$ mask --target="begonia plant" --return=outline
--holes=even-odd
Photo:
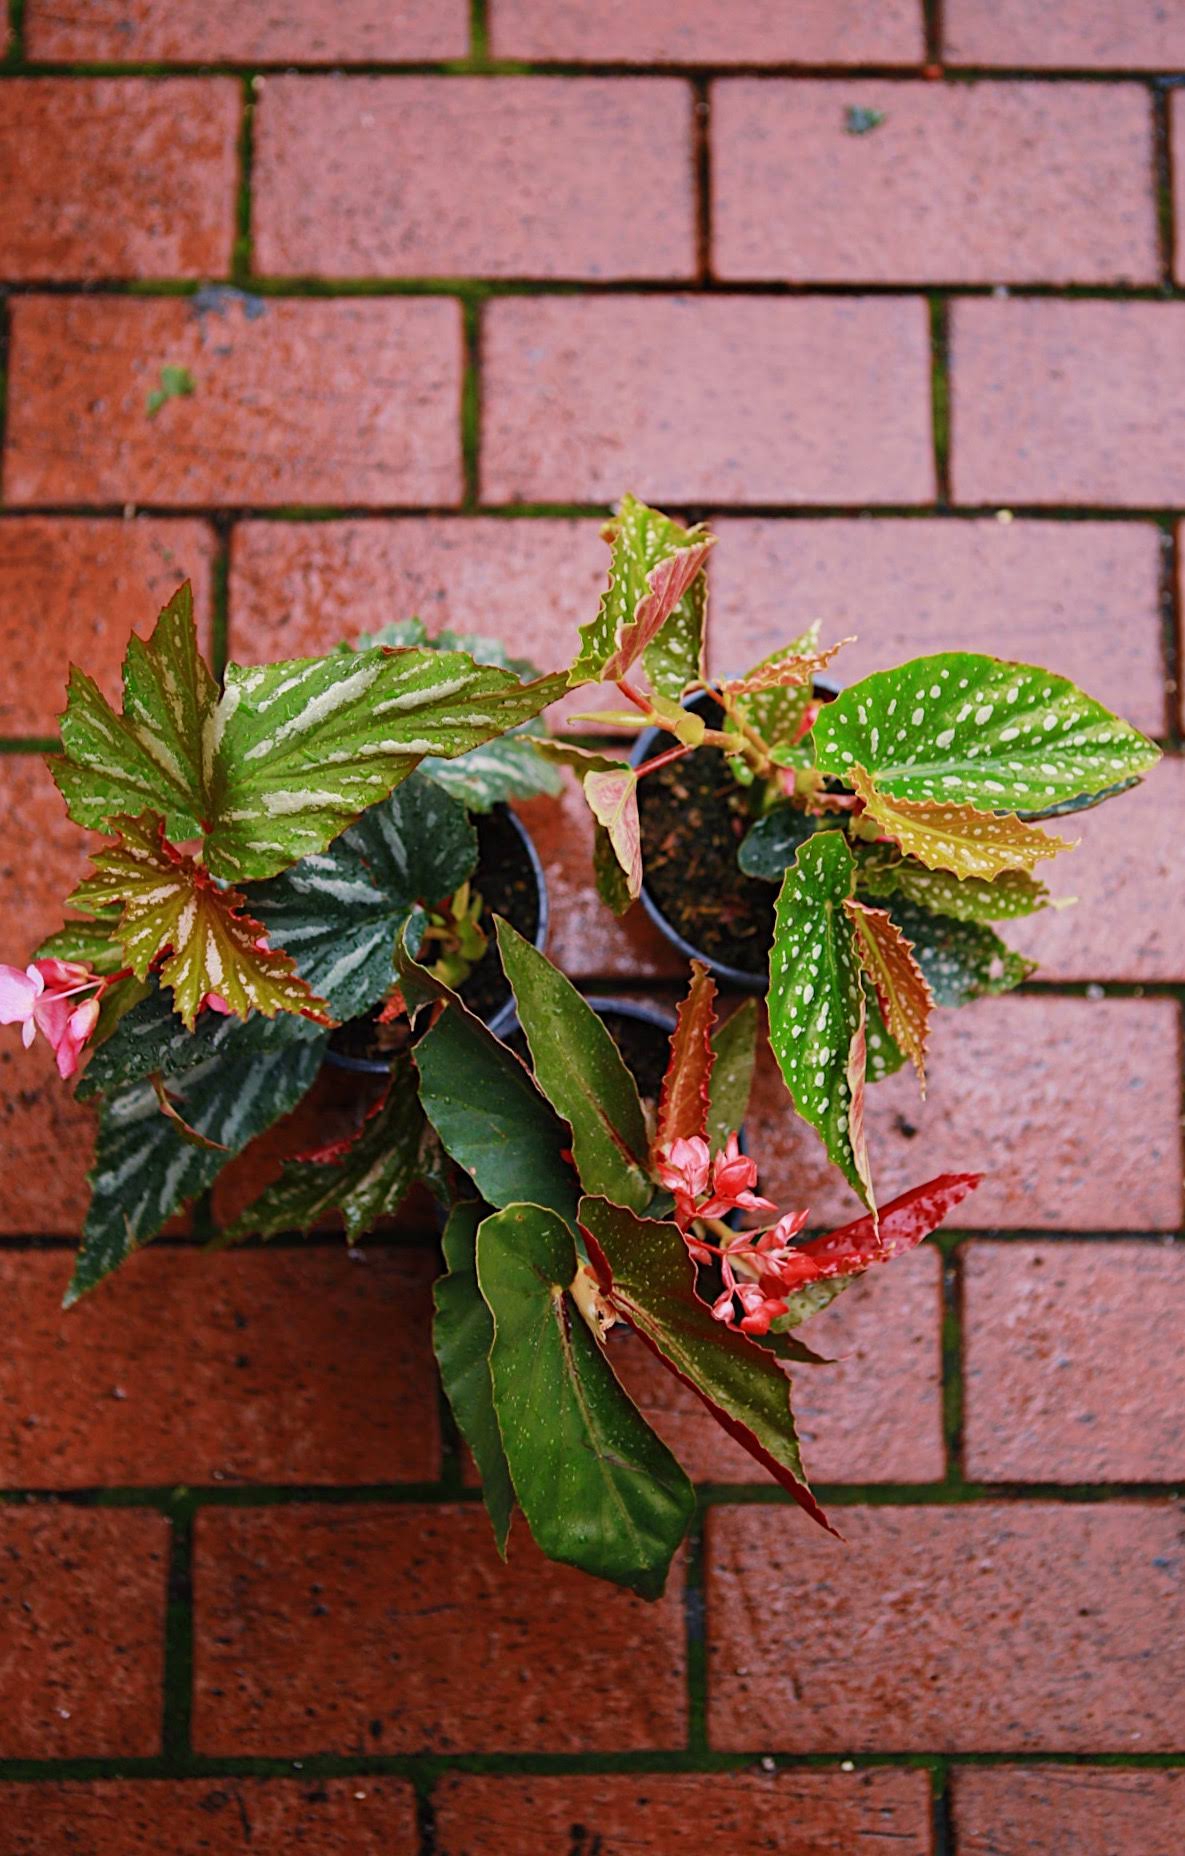
[[[1001,947],[990,923],[1049,905],[1035,867],[1062,847],[1037,821],[1130,786],[1157,756],[1154,746],[1053,673],[957,652],[873,675],[824,703],[818,680],[835,654],[810,633],[736,679],[709,678],[705,649],[707,537],[627,498],[611,528],[611,581],[570,670],[542,677],[490,644],[400,624],[319,657],[213,673],[201,657],[187,587],[127,650],[121,711],[75,669],[53,772],[72,819],[109,839],[69,901],[77,913],[24,967],[0,967],[0,1020],[50,1040],[60,1073],[100,1107],[92,1196],[67,1302],[75,1302],[214,1182],[231,1157],[303,1099],[346,1034],[364,1032],[377,1089],[216,1232],[216,1246],[340,1221],[352,1241],[395,1212],[418,1181],[435,1194],[444,1231],[433,1334],[444,1386],[504,1553],[516,1509],[545,1553],[654,1598],[694,1511],[689,1479],[625,1391],[630,1347],[646,1347],[817,1521],[791,1416],[790,1368],[820,1364],[797,1330],[859,1276],[920,1243],[979,1182],[976,1173],[942,1174],[877,1208],[863,1138],[864,1086],[911,1058],[922,1075],[931,1004],[1017,983],[1029,968]],[[529,923],[488,899],[504,873],[480,862],[479,833],[506,800],[557,789],[556,762],[575,767],[596,820],[597,886],[619,910],[643,891],[644,793],[703,772],[723,771],[730,857],[762,900],[769,962],[765,1017],[791,1099],[867,1209],[842,1229],[808,1236],[808,1207],[773,1204],[742,1138],[761,1016],[753,997],[721,1017],[706,962],[694,959],[658,1087],[641,1090],[606,1020],[547,959]],[[547,737],[538,718],[570,687],[611,682],[630,708],[607,719],[661,731],[641,759]],[[699,801],[667,788],[694,826]],[[492,970],[506,1002],[493,1014],[486,987]],[[706,888],[692,857],[682,886]]]
[[[1058,905],[1036,872],[1071,845],[1042,824],[1132,788],[1160,756],[1156,745],[1066,679],[1043,668],[963,651],[941,652],[866,676],[838,693],[819,683],[846,642],[821,646],[817,624],[738,675],[709,674],[706,563],[714,538],[627,497],[604,533],[612,548],[609,585],[570,670],[569,685],[610,684],[628,707],[590,712],[585,719],[652,734],[644,757],[550,741],[543,750],[576,770],[596,823],[595,869],[601,897],[619,914],[646,891],[649,906],[680,945],[716,955],[715,970],[765,993],[771,1041],[798,1114],[818,1131],[832,1160],[871,1210],[874,1197],[863,1127],[864,1087],[912,1061],[923,1089],[931,1008],[1010,989],[1029,976],[1034,964],[1008,949],[991,925]]]

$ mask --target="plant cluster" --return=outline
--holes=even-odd
[[[315,658],[211,672],[199,653],[188,587],[163,610],[151,639],[128,644],[121,711],[75,669],[53,773],[73,821],[109,838],[69,903],[78,913],[24,968],[0,967],[0,1020],[49,1037],[62,1075],[100,1106],[91,1201],[67,1302],[75,1302],[213,1182],[229,1160],[309,1092],[342,1026],[369,1026],[382,1055],[383,1087],[348,1137],[292,1159],[215,1243],[310,1228],[334,1213],[356,1240],[424,1183],[440,1203],[445,1271],[436,1288],[435,1344],[447,1396],[477,1465],[501,1550],[516,1506],[546,1553],[655,1596],[694,1507],[689,1479],[628,1397],[616,1369],[628,1345],[645,1345],[817,1520],[791,1419],[789,1367],[819,1361],[797,1330],[859,1275],[921,1242],[978,1182],[975,1173],[941,1175],[878,1208],[862,1129],[866,1085],[911,1059],[922,1079],[931,1005],[1014,984],[1027,970],[989,925],[1050,904],[1036,866],[1064,846],[1038,822],[1131,786],[1157,757],[1152,744],[1052,672],[956,651],[872,675],[826,702],[818,680],[837,651],[810,632],[735,679],[707,674],[705,564],[713,540],[627,498],[611,526],[611,580],[569,671],[541,676],[486,641],[427,635],[416,620]],[[776,886],[764,1016],[792,1100],[867,1209],[843,1229],[807,1237],[808,1210],[773,1205],[741,1140],[760,1026],[753,997],[720,1020],[710,968],[694,960],[658,1096],[644,1099],[606,1024],[530,938],[481,900],[495,872],[479,870],[478,824],[492,806],[557,787],[557,763],[575,768],[596,821],[596,883],[617,911],[643,893],[645,856],[639,786],[707,755],[738,797],[737,870]],[[569,687],[612,683],[627,706],[610,724],[662,730],[668,745],[633,757],[547,736],[539,717]],[[518,1028],[508,1042],[483,1021],[473,984],[491,969],[513,1003]]]

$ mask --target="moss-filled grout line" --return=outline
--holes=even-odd
[[[712,205],[711,134],[711,96],[708,79],[696,79],[691,100],[691,146],[696,276],[700,286],[712,283],[713,222]]]
[[[251,521],[302,524],[466,519],[476,515],[501,520],[581,520],[603,522],[614,512],[610,502],[564,501],[462,504],[257,504],[159,503],[137,500],[134,519]],[[869,500],[858,504],[721,503],[717,501],[679,499],[680,512],[685,521],[757,519],[800,523],[861,520],[872,517],[909,521],[983,522],[1000,519],[999,503],[944,507],[936,504]],[[1163,525],[1183,519],[1185,504],[1117,508],[1108,505],[1009,503],[1009,520],[1065,524]],[[30,518],[127,519],[128,501],[81,502],[59,500],[21,503],[0,508],[0,523]]]
[[[1119,303],[1185,301],[1185,285],[1155,281],[1126,286],[1097,283],[1061,284],[1014,282],[1003,285],[930,278],[858,281],[696,278],[691,267],[686,274],[622,279],[514,277],[483,278],[458,275],[373,275],[250,274],[244,281],[236,274],[217,277],[14,279],[1,286],[13,297],[123,297],[139,299],[191,297],[213,289],[241,288],[258,297],[328,301],[339,299],[450,296],[461,298],[587,298],[628,299],[704,297],[737,299],[846,301],[947,299],[1008,302],[1038,301]]]
[[[686,1691],[688,1708],[687,1747],[688,1753],[699,1758],[708,1751],[708,1678],[705,1513],[700,1507],[688,1535],[684,1550],[684,1618],[686,1673]]]
[[[571,1753],[419,1753],[379,1755],[297,1751],[294,1756],[191,1755],[182,1765],[159,1757],[111,1757],[0,1760],[0,1783],[120,1778],[152,1781],[174,1779],[263,1778],[296,1783],[335,1778],[392,1777],[409,1780],[421,1797],[428,1799],[437,1780],[452,1775],[521,1775],[565,1777],[697,1773],[742,1774],[759,1766],[766,1772],[842,1772],[896,1769],[921,1770],[941,1777],[944,1771],[964,1768],[1028,1770],[1035,1766],[1082,1771],[1096,1767],[1124,1772],[1185,1769],[1185,1753],[1174,1750],[1134,1753],[1127,1750],[1091,1752],[1019,1748],[1001,1752],[946,1752],[915,1748],[880,1751],[791,1752],[759,1746],[742,1751],[705,1751],[702,1755],[657,1749],[633,1752]]]
[[[215,547],[211,576],[210,615],[211,668],[218,679],[222,678],[229,657],[229,636],[230,559],[232,522],[228,516],[215,515],[213,519],[215,534]]]
[[[950,467],[951,445],[950,422],[951,391],[949,308],[943,296],[932,295],[928,303],[929,327],[932,442],[937,506],[948,509],[952,501]]]
[[[965,1405],[964,1386],[962,1249],[957,1242],[938,1247],[942,1258],[941,1279],[942,1323],[941,1328],[941,1366],[942,1422],[946,1470],[945,1485],[953,1490],[965,1487],[963,1426]]]
[[[7,8],[8,42],[5,58],[0,58],[0,75],[15,72],[25,64],[24,28],[25,0],[8,0]]]
[[[1152,85],[1151,96],[1153,119],[1153,184],[1157,218],[1157,229],[1163,291],[1170,295],[1175,289],[1175,224],[1172,137],[1172,114],[1169,87],[1161,80]]]
[[[462,373],[459,411],[463,490],[461,512],[468,515],[477,513],[480,506],[480,467],[482,391],[482,329],[480,296],[468,295],[462,298]]]
[[[249,288],[252,282],[253,255],[252,240],[252,195],[254,164],[255,77],[252,73],[242,78],[241,117],[237,151],[238,167],[238,183],[235,206],[235,229],[231,262],[231,280],[236,287]]]
[[[164,1652],[162,1751],[167,1763],[184,1765],[190,1757],[190,1725],[192,1701],[194,1632],[193,1603],[193,1538],[195,1506],[186,1493],[178,1489],[170,1505],[171,1537],[168,1573]]]
[[[484,70],[490,64],[489,43],[488,0],[469,0],[469,66]]]
[[[924,43],[924,57],[927,67],[942,66],[944,37],[942,11],[942,0],[922,0]]]
[[[1159,607],[1161,620],[1166,710],[1164,721],[1165,739],[1178,749],[1185,747],[1185,736],[1182,729],[1182,696],[1183,652],[1185,648],[1185,630],[1182,623],[1181,582],[1182,567],[1178,523],[1171,518],[1160,522],[1159,587]]]
[[[936,1758],[930,1772],[930,1787],[932,1856],[956,1856],[957,1845],[951,1798],[951,1767],[947,1757]]]

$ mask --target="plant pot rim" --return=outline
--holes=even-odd
[[[740,991],[759,996],[768,991],[768,970],[759,974],[735,967],[709,955],[679,934],[667,918],[649,890],[643,877],[640,899],[646,913],[665,938],[686,959],[704,964],[716,979]],[[637,738],[629,754],[629,765],[638,767],[653,754],[658,739],[670,731],[654,725],[643,731]],[[815,677],[813,687],[829,701],[841,692],[842,685],[831,677]],[[684,699],[682,707],[693,710],[713,698],[702,693]]]
[[[525,851],[534,880],[538,899],[538,922],[533,944],[538,951],[543,952],[546,946],[550,924],[550,905],[545,870],[530,833],[511,805],[506,802],[499,802],[489,810],[505,815],[515,831]],[[390,1065],[377,1059],[353,1057],[327,1048],[323,1060],[332,1067],[363,1075],[389,1075]],[[504,1037],[517,1019],[512,995],[499,1009],[486,1027],[497,1037]]]

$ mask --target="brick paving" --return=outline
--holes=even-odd
[[[9,959],[50,929],[85,853],[34,753],[52,737],[70,657],[114,689],[124,640],[188,574],[213,656],[298,655],[396,615],[493,632],[550,666],[562,663],[603,573],[597,523],[624,488],[719,527],[712,577],[718,667],[736,670],[815,617],[861,636],[845,675],[947,645],[1051,661],[1163,741],[1168,757],[1139,793],[1075,824],[1084,850],[1052,879],[1081,905],[1010,930],[1043,965],[1021,996],[941,1016],[927,1104],[898,1076],[874,1091],[868,1116],[885,1194],[945,1165],[983,1165],[990,1178],[942,1240],[820,1316],[812,1337],[838,1364],[800,1373],[797,1401],[807,1457],[849,1544],[817,1535],[640,1352],[621,1371],[701,1485],[701,1521],[654,1608],[544,1565],[522,1537],[500,1567],[426,1350],[431,1237],[421,1222],[347,1260],[334,1233],[207,1261],[190,1244],[275,1166],[275,1143],[235,1164],[215,1197],[68,1318],[57,1307],[84,1207],[90,1116],[10,1037],[0,1062],[0,1855],[261,1855],[842,1856],[1178,1856],[1185,1776],[1182,1640],[1182,1053],[1185,767],[1180,699],[1185,493],[1185,14],[1175,0],[601,0],[289,0],[22,0],[0,45],[0,899]],[[669,1001],[680,967],[644,916],[614,925],[588,892],[586,817],[572,796],[524,809],[549,873],[556,957],[579,980]],[[767,1059],[749,1127],[775,1195],[840,1217],[851,1204],[786,1111]],[[146,415],[164,366],[188,367],[195,391]]]

